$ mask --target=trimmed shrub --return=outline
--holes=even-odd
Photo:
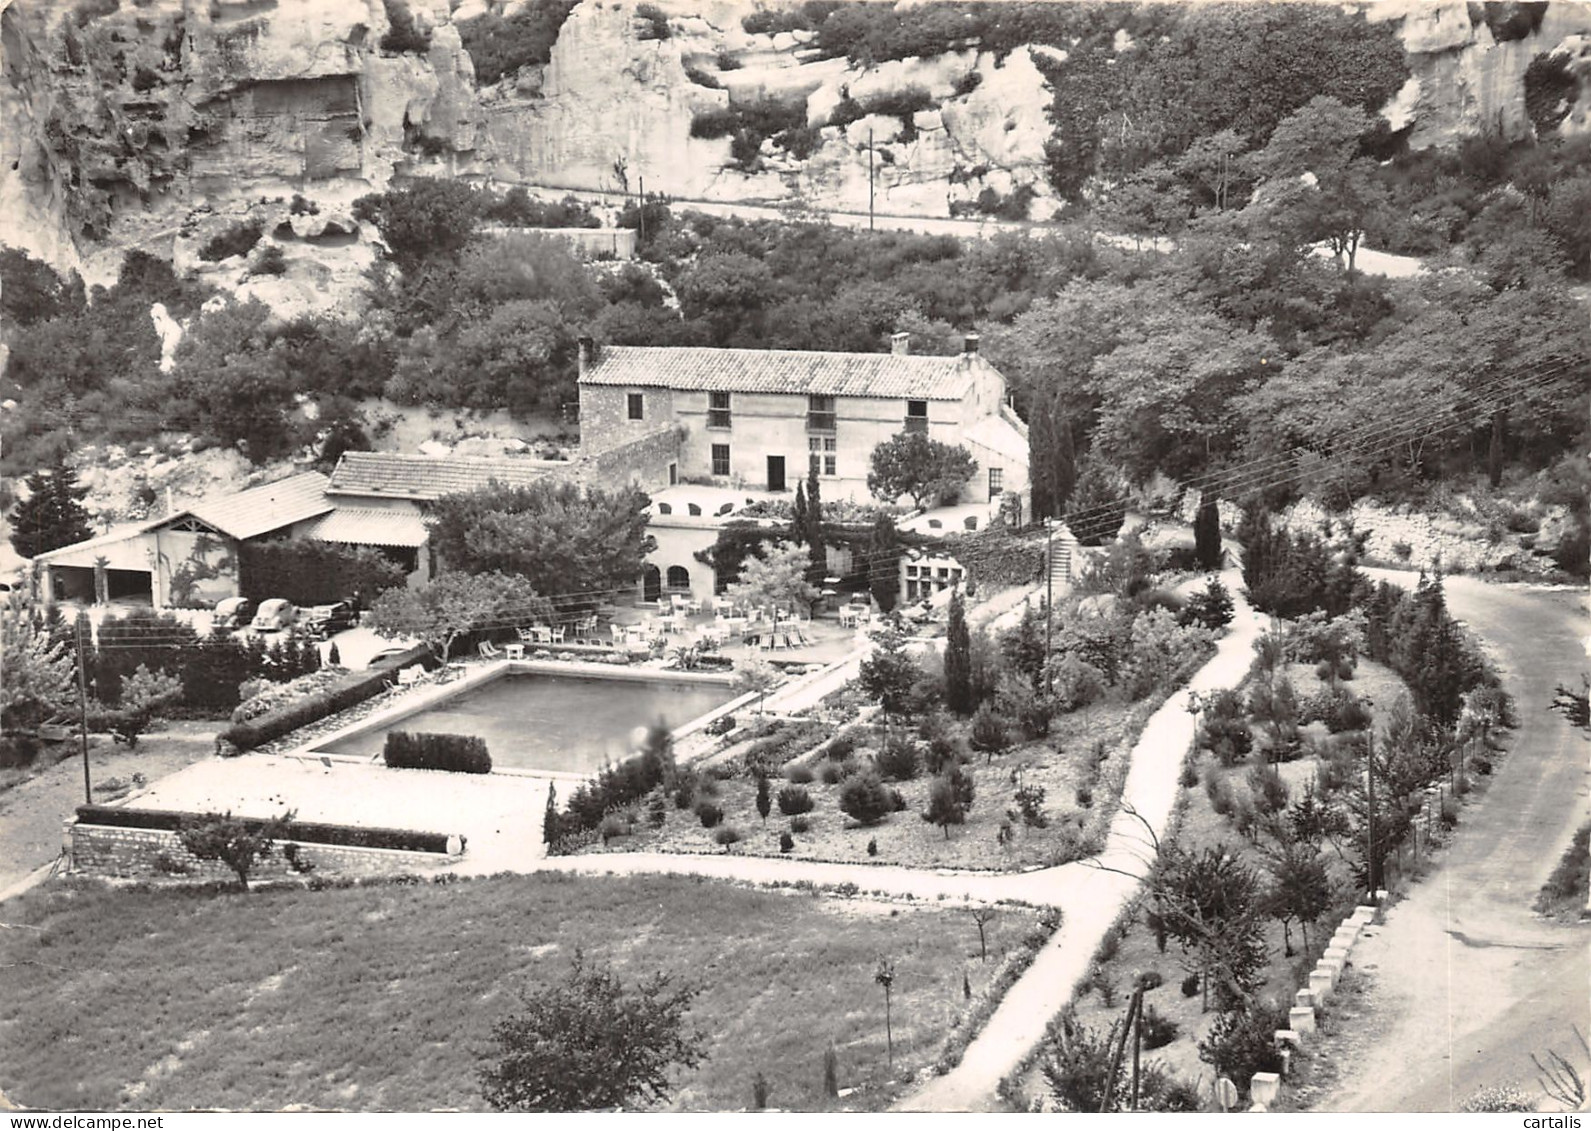
[[[787,854],[792,852],[795,846],[795,841],[790,831],[782,831],[779,838],[780,852]]]
[[[731,826],[717,828],[714,834],[714,841],[727,849],[742,839],[741,833]]]
[[[785,779],[794,785],[803,785],[812,783],[816,777],[815,773],[811,766],[801,763],[794,763],[787,766],[785,770]]]
[[[1189,974],[1181,981],[1179,989],[1183,997],[1190,998],[1197,996],[1200,991],[1200,978],[1198,974]]]
[[[875,824],[887,817],[894,809],[890,791],[885,787],[877,774],[872,772],[863,772],[852,776],[845,780],[841,787],[838,806],[845,814],[863,825]]]
[[[814,807],[814,801],[803,785],[790,785],[781,789],[777,795],[776,802],[780,812],[787,817],[811,812]]]
[[[867,853],[869,857],[876,857],[878,854],[878,847],[876,838],[870,838],[867,845]]]
[[[304,697],[285,707],[250,721],[231,725],[220,733],[218,738],[244,751],[253,749],[302,727],[370,699],[396,683],[398,669],[394,666],[351,674],[331,684],[321,693]]]
[[[826,763],[822,769],[820,775],[821,782],[826,785],[837,785],[842,779],[845,774],[839,765],[832,763]]]
[[[721,807],[711,801],[703,800],[697,803],[695,807],[696,814],[704,828],[714,828],[720,824],[724,815]]]
[[[838,762],[848,760],[854,752],[856,745],[855,738],[849,730],[834,737],[825,749],[825,754],[830,760]]]
[[[811,828],[810,820],[807,816],[799,814],[791,817],[790,822],[790,830],[792,833],[803,834],[807,833]]]
[[[377,827],[360,827],[322,823],[292,821],[283,837],[297,842],[338,846],[379,848],[423,852],[446,853],[449,834]],[[78,822],[88,825],[178,832],[196,816],[192,813],[149,809],[133,809],[117,806],[84,805],[76,808]],[[241,818],[243,823],[254,830],[272,822],[253,818]]]
[[[1144,1048],[1148,1050],[1159,1049],[1171,1043],[1179,1035],[1180,1029],[1177,1023],[1161,1014],[1152,1006],[1144,1006],[1140,1027]]]
[[[1150,969],[1138,975],[1136,982],[1137,987],[1146,991],[1157,988],[1164,984],[1164,976],[1157,970]]]
[[[906,736],[893,736],[875,756],[875,762],[882,777],[888,781],[908,781],[917,777],[921,768],[921,758],[915,741]]]
[[[492,765],[485,739],[472,735],[388,732],[383,755],[385,764],[392,768],[419,769],[478,774],[490,773]]]

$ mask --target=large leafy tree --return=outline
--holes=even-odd
[[[646,556],[657,544],[648,532],[647,494],[629,486],[610,491],[545,480],[519,488],[494,484],[480,490],[442,497],[430,510],[433,545],[450,568],[473,573],[496,571],[521,575],[534,590],[546,594],[594,594],[626,588],[641,574]]]
[[[977,471],[977,465],[966,448],[936,441],[919,432],[903,432],[873,449],[867,483],[871,493],[886,503],[892,503],[902,496],[909,496],[919,509],[929,505],[954,501],[967,482]]]
[[[904,635],[892,625],[886,624],[874,633],[874,647],[860,665],[859,682],[865,693],[880,705],[886,718],[906,712],[912,689],[922,674],[920,666],[907,650]]]
[[[87,488],[80,486],[75,473],[62,458],[57,458],[50,467],[35,472],[26,479],[28,498],[17,502],[9,516],[12,547],[22,556],[32,558],[42,553],[88,539],[93,533],[82,501],[88,494]]]
[[[191,427],[244,450],[257,462],[287,454],[299,441],[301,429],[294,415],[298,378],[291,366],[289,344],[280,336],[270,309],[256,299],[209,311],[186,333],[176,349],[172,407],[184,416]]]
[[[809,558],[806,550],[795,542],[765,546],[761,556],[750,556],[745,559],[738,580],[728,588],[728,595],[739,605],[746,607],[808,607],[817,599],[818,590],[809,580]]]
[[[472,574],[448,571],[421,589],[397,588],[386,591],[373,604],[368,618],[376,633],[386,638],[417,638],[428,644],[445,663],[455,642],[468,633],[549,619],[554,612],[551,603],[540,597],[526,578],[495,573]]]
[[[395,262],[407,270],[429,257],[454,257],[468,244],[485,202],[479,192],[464,183],[452,180],[417,179],[404,188],[360,197],[354,204],[354,218],[376,224]]]
[[[1242,1001],[1254,990],[1263,974],[1262,890],[1257,872],[1226,847],[1218,843],[1194,854],[1172,847],[1163,849],[1150,880],[1151,901],[1168,935],[1177,941],[1187,955],[1192,972],[1199,973],[1204,984],[1206,1005],[1212,983],[1230,1000]]]
[[[1098,450],[1122,466],[1133,480],[1142,482],[1158,470],[1179,478],[1203,471],[1232,447],[1238,435],[1238,422],[1228,406],[1232,396],[1277,367],[1280,349],[1267,335],[1238,329],[1214,314],[1180,304],[1150,309],[1124,334],[1118,347],[1095,360],[1089,382],[1101,406],[1092,440]]]
[[[659,1102],[669,1094],[669,1072],[677,1066],[693,1068],[705,1058],[705,1035],[686,1026],[687,1015],[697,991],[659,972],[627,988],[609,967],[591,962],[577,949],[569,975],[560,983],[521,993],[522,1011],[499,1019],[492,1030],[498,1059],[478,1072],[487,1103],[499,1111],[588,1111]]]
[[[1372,125],[1367,113],[1321,94],[1280,122],[1255,164],[1268,179],[1249,207],[1258,211],[1261,222],[1273,224],[1300,246],[1324,241],[1351,275],[1355,268],[1355,256],[1364,232],[1388,205],[1389,197],[1370,158],[1356,156],[1360,141]]]

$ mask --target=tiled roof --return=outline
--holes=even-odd
[[[652,387],[688,390],[813,394],[839,396],[866,396],[936,400],[960,400],[971,382],[971,365],[962,357],[858,353],[678,347],[634,347],[604,346],[579,382],[586,385]]]
[[[191,515],[232,537],[241,540],[267,533],[331,510],[334,504],[324,497],[328,478],[317,472],[305,473],[212,500],[201,501],[171,516],[162,523],[169,522],[186,515]]]
[[[349,452],[342,457],[332,475],[329,492],[334,495],[356,495],[403,498],[428,501],[450,494],[480,489],[494,481],[509,486],[524,486],[544,476],[549,471],[567,464],[524,458],[476,458],[449,456],[439,457],[367,452]]]
[[[146,521],[116,524],[102,534],[86,540],[39,554],[34,558],[35,562],[66,566],[92,567],[97,559],[104,557],[107,568],[137,570],[150,568],[149,555],[149,543],[138,538],[157,524]]]
[[[417,547],[425,543],[428,533],[424,520],[417,514],[409,511],[372,508],[340,508],[323,516],[303,532],[306,537],[321,541],[368,546]]]

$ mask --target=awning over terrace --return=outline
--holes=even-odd
[[[419,514],[409,511],[368,508],[339,508],[322,517],[305,529],[304,535],[312,539],[336,543],[372,546],[416,548],[424,544],[429,536],[426,524]]]

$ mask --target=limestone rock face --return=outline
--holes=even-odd
[[[406,54],[381,49],[389,24],[385,0],[137,0],[101,16],[78,0],[0,0],[0,240],[107,282],[129,245],[166,255],[198,228],[301,193],[326,207],[346,206],[359,195],[417,175],[595,191],[645,188],[678,198],[858,211],[944,216],[991,192],[997,200],[1031,189],[1031,216],[1044,220],[1056,206],[1046,179],[1049,89],[1033,59],[1065,64],[1065,48],[1021,47],[1001,59],[972,49],[864,66],[818,57],[810,31],[757,36],[744,31],[745,0],[654,0],[667,28],[637,14],[637,0],[580,0],[563,26],[548,61],[479,88],[460,28],[488,14],[507,17],[523,6],[516,0],[400,0],[428,43]],[[1521,137],[1533,129],[1524,106],[1524,71],[1539,55],[1556,54],[1580,86],[1559,133],[1591,132],[1591,2],[1480,5],[1458,0],[1372,0],[1368,18],[1397,25],[1413,75],[1383,112],[1417,146],[1445,145],[1485,125]],[[730,138],[692,138],[692,122],[707,113],[771,102],[805,113],[810,132],[797,137],[799,157],[771,138],[754,154],[732,153]],[[283,241],[290,272],[258,287],[273,293],[313,268],[293,254],[319,235],[294,216]],[[868,109],[891,97],[908,109],[834,124],[835,111],[847,98]],[[370,252],[363,237],[329,269],[335,278]],[[335,279],[305,284],[322,297],[342,293]],[[917,106],[899,97],[921,91]],[[1125,34],[1116,49],[1136,49]]]
[[[1591,5],[1580,0],[1556,0],[1539,8],[1525,4],[1471,5],[1459,0],[1380,0],[1366,12],[1371,20],[1401,20],[1400,31],[1414,79],[1418,85],[1416,98],[1406,88],[1395,100],[1388,116],[1395,126],[1412,119],[1414,126],[1409,143],[1416,148],[1450,145],[1484,125],[1511,137],[1529,137],[1534,130],[1525,109],[1524,73],[1537,54],[1563,53],[1582,61],[1583,37],[1591,34]],[[1571,66],[1579,81],[1579,94],[1558,131],[1565,136],[1591,131],[1591,75],[1582,63]]]

